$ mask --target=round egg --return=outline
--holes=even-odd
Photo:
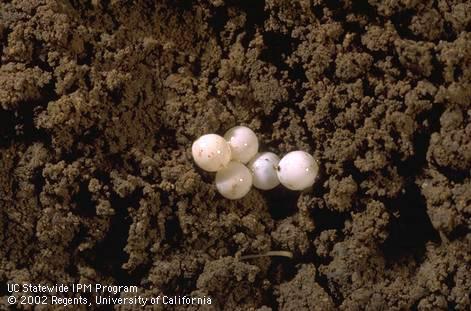
[[[277,173],[280,183],[291,190],[303,190],[313,185],[319,169],[318,165],[314,158],[309,153],[302,151],[294,151],[285,155],[279,162]]]
[[[251,170],[253,177],[253,185],[257,188],[263,190],[269,190],[274,188],[281,183],[280,182],[277,173],[277,167],[281,159],[275,154],[271,152],[264,152],[256,154],[254,158],[252,158],[248,164],[248,168]]]
[[[239,199],[243,197],[250,191],[252,184],[252,174],[246,166],[239,162],[231,161],[227,166],[216,173],[215,184],[216,182],[216,187],[220,194],[224,197],[232,200]]]
[[[245,164],[258,152],[259,144],[258,139],[256,135],[250,128],[243,126],[237,126],[230,129],[225,133],[224,137],[229,144],[231,148],[232,156],[232,160],[241,162]]]
[[[200,137],[193,143],[192,148],[192,155],[195,162],[200,168],[209,172],[215,172],[225,167],[229,162],[231,158],[231,148],[225,139],[219,135],[213,134],[207,134]]]

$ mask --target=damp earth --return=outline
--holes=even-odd
[[[212,305],[171,307],[177,310],[470,310],[471,284],[471,1],[383,1],[253,0],[99,1],[8,0],[0,2],[0,306],[8,309],[6,283],[99,283],[109,285],[138,285],[141,297],[176,296],[212,297]],[[214,175],[200,170],[191,159],[191,142],[205,133],[222,133],[241,123],[253,129],[259,137],[262,150],[282,155],[294,150],[306,150],[320,162],[320,175],[313,188],[301,193],[278,188],[268,191],[253,190],[241,200],[231,201],[219,196],[213,184]],[[244,259],[240,257],[280,250],[292,252],[294,258],[262,257]],[[115,309],[132,309],[122,304]]]

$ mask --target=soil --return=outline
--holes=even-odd
[[[0,3],[0,283],[1,308],[6,308],[6,283],[95,283],[138,286],[141,297],[154,297],[158,295],[212,297],[212,305],[170,307],[179,310],[465,310],[471,309],[471,2],[466,0],[410,1],[349,0],[335,3],[315,0],[276,0],[254,1],[206,0],[194,1],[7,0]],[[319,161],[322,173],[313,188],[299,193],[278,188],[267,192],[253,190],[241,200],[229,201],[216,193],[212,175],[197,168],[191,158],[191,142],[204,133],[220,133],[238,124],[249,125],[259,136],[262,149],[280,154],[299,149],[311,152]],[[274,250],[291,251],[294,258],[270,257],[243,259],[243,255],[262,254]],[[132,309],[121,304],[117,309]]]

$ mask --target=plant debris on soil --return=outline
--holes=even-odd
[[[173,296],[212,297],[212,305],[173,305],[174,310],[467,310],[471,309],[471,0],[428,1],[210,0],[189,1],[9,0],[0,2],[0,309],[8,308],[6,283],[137,285],[140,297]],[[312,153],[319,161],[322,173],[312,189],[295,193],[279,188],[265,192],[254,189],[241,200],[231,201],[219,196],[213,184],[213,175],[198,168],[191,159],[191,142],[204,133],[222,133],[242,123],[258,133],[262,149],[282,155],[298,149]],[[245,257],[275,251],[292,253],[292,259],[274,256]],[[164,310],[170,306],[159,305],[146,307]],[[132,306],[116,305],[116,309],[130,310]]]

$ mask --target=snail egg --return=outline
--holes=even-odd
[[[230,145],[232,153],[232,160],[238,161],[243,163],[247,163],[258,151],[259,144],[258,139],[256,135],[252,130],[247,127],[243,126],[237,126],[230,129],[225,133],[224,137]]]
[[[249,162],[248,167],[252,172],[253,178],[253,185],[257,188],[263,190],[269,190],[274,188],[280,184],[276,169],[281,159],[275,154],[271,152],[264,152],[256,154],[254,158]]]
[[[231,156],[231,149],[229,145],[226,140],[222,137],[218,135],[214,134],[207,134],[202,136],[195,141],[192,146],[192,155],[194,160],[199,167],[209,172],[214,172],[219,170],[225,167],[229,163]]]
[[[291,190],[303,190],[313,185],[319,169],[318,165],[314,158],[309,153],[302,151],[294,151],[285,155],[279,162],[277,174],[281,184]]]
[[[243,197],[248,193],[251,188],[252,184],[252,175],[247,167],[241,163],[235,161],[231,161],[227,166],[216,173],[215,184],[216,182],[216,187],[220,194],[226,198],[232,200],[239,199]]]

